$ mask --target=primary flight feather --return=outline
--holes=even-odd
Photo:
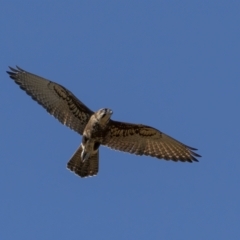
[[[99,164],[99,149],[100,145],[104,145],[113,149],[140,155],[147,155],[161,159],[186,162],[198,161],[196,158],[201,156],[194,152],[196,149],[188,146],[178,141],[156,129],[146,125],[121,122],[111,120],[112,110],[107,108],[103,108],[95,112],[92,111],[85,105],[66,88],[58,84],[28,72],[18,67],[15,69],[10,67],[11,71],[7,71],[10,77],[29,95],[42,106],[52,115],[65,125],[82,135],[82,141],[79,147],[68,162],[67,167],[81,177],[95,176],[98,172]]]

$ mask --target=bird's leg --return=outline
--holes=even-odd
[[[90,157],[90,153],[88,153],[84,148],[81,154],[81,158],[82,162],[84,162]]]
[[[84,162],[90,157],[90,153],[87,151],[86,150],[86,149],[89,144],[89,138],[84,134],[83,133],[82,142],[82,149],[81,158],[82,162]]]

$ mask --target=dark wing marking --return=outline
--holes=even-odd
[[[18,67],[15,69],[10,67],[10,71],[6,71],[9,75],[20,87],[22,89],[36,101],[41,105],[52,115],[60,121],[60,122],[74,130],[80,134],[82,134],[85,127],[89,119],[93,112],[87,107],[79,100],[68,90],[64,87],[56,83],[43,78],[28,72]]]
[[[155,129],[151,127],[139,124],[134,124],[114,121],[110,119],[108,131],[105,137],[101,143],[102,144],[114,149],[139,155],[147,155],[161,159],[186,162],[199,161],[194,157],[202,157],[193,151],[197,149],[188,146]]]
[[[80,146],[71,158],[67,164],[67,168],[72,171],[74,172],[81,177],[86,177],[93,176],[97,175],[99,166],[99,151],[96,152],[96,154],[91,155],[89,159],[83,162],[81,160],[82,145],[80,145]]]

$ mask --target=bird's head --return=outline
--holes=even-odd
[[[110,109],[106,108],[103,108],[99,110],[95,113],[97,119],[102,123],[107,123],[110,119],[110,118],[113,113],[114,112]]]

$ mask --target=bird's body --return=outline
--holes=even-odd
[[[101,109],[93,114],[90,118],[84,130],[82,140],[82,150],[83,148],[82,156],[82,160],[84,161],[93,154],[95,154],[99,147],[101,142],[103,142],[104,137],[107,132],[109,121],[112,114],[112,110],[108,109],[104,108],[106,109]]]
[[[113,149],[140,155],[147,155],[161,159],[186,162],[199,161],[194,157],[201,157],[193,151],[198,149],[192,148],[176,140],[154,128],[145,125],[120,122],[111,120],[112,110],[105,108],[99,110],[94,113],[78,99],[68,90],[62,86],[58,84],[25,71],[17,67],[17,69],[11,68],[11,72],[7,72],[14,81],[36,101],[43,106],[46,110],[60,121],[83,136],[82,141],[79,147],[68,162],[67,167],[81,177],[93,176],[98,173],[99,163],[99,149],[100,145],[104,145]]]

